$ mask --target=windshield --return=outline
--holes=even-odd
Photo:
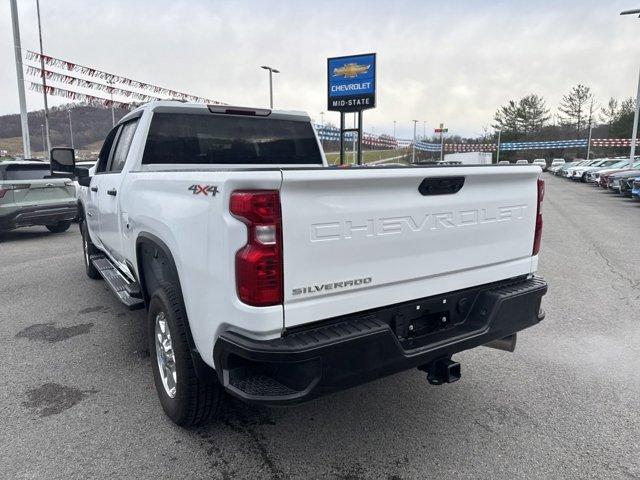
[[[142,161],[145,164],[322,164],[322,158],[316,138],[310,122],[246,116],[226,115],[170,113],[155,113],[152,120]]]

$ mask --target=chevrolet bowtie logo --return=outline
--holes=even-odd
[[[349,63],[337,68],[333,68],[333,76],[337,77],[341,76],[345,78],[355,78],[361,74],[367,73],[371,66],[372,65],[362,65],[355,63]]]

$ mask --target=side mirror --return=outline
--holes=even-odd
[[[76,167],[74,171],[76,177],[79,185],[85,187],[89,187],[91,182],[91,177],[89,173],[89,167]]]
[[[75,150],[71,148],[61,148],[57,147],[50,150],[50,168],[52,177],[71,177],[74,175],[75,165]]]

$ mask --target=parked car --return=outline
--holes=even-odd
[[[534,165],[536,165],[540,166],[543,171],[546,171],[547,169],[547,164],[545,159],[534,159],[533,162]]]
[[[554,175],[563,177],[566,176],[566,171],[570,168],[574,166],[578,166],[582,162],[566,162],[562,164],[556,167],[557,168],[553,171]]]
[[[616,159],[608,159],[603,159],[599,165],[594,165],[587,167],[579,167],[576,169],[576,173],[574,173],[574,177],[580,176],[579,180],[582,182],[589,183],[594,181],[594,175],[598,172],[605,169],[611,168],[615,168],[618,166],[622,166],[622,162]],[[577,180],[579,179],[575,178]]]
[[[73,181],[67,178],[50,178],[50,164],[39,161],[11,161],[0,163],[0,231],[5,231],[21,227],[40,225],[44,226],[53,233],[60,233],[69,229],[72,219],[77,215],[77,204]]]
[[[626,197],[632,198],[633,183],[637,177],[637,173],[636,175],[632,175],[628,177],[625,177],[620,180],[620,194]]]
[[[599,171],[596,177],[596,184],[603,188],[608,188],[608,177],[613,174],[626,170],[629,170],[628,165],[629,165],[628,160],[624,160],[622,164],[623,165],[616,168],[612,168]],[[632,169],[640,168],[640,160],[632,164]]]
[[[622,170],[622,171],[611,173],[607,175],[607,188],[621,194],[621,184],[628,178],[634,177],[640,175],[640,170]]]
[[[518,159],[516,162],[517,165],[527,165],[529,164],[528,160],[524,159]]]
[[[548,169],[550,171],[554,172],[561,166],[567,162],[565,160],[560,158],[555,158],[557,159],[553,159],[551,165]]]
[[[105,139],[94,174],[76,168],[81,189],[81,227],[86,274],[93,279],[101,277],[128,308],[147,308],[147,328],[156,393],[167,416],[179,425],[190,426],[203,422],[216,410],[225,391],[250,404],[291,405],[417,366],[432,384],[450,383],[460,378],[460,365],[451,359],[452,354],[482,345],[513,350],[516,332],[538,323],[545,317],[540,305],[547,283],[535,275],[541,238],[544,183],[535,167],[457,166],[427,167],[329,168],[307,113],[164,101],[147,103],[124,116]]]
[[[567,178],[572,179],[574,171],[579,168],[583,167],[587,167],[594,164],[600,160],[581,160],[579,161],[572,162],[571,166],[562,169],[562,176]]]
[[[502,165],[510,165],[510,162],[507,160],[501,160],[497,162],[499,163],[497,164]]]
[[[636,177],[633,182],[632,195],[633,198],[640,199],[640,177]]]
[[[597,170],[603,168],[609,167],[617,163],[617,161],[613,159],[604,158],[602,159],[596,159],[582,165],[571,167],[568,172],[567,178],[576,181],[586,182],[587,178],[587,172]]]

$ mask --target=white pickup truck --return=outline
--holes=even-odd
[[[434,385],[458,380],[461,366],[450,358],[455,353],[482,345],[513,351],[516,332],[538,323],[545,315],[539,306],[548,286],[535,273],[542,227],[541,206],[544,189],[537,166],[364,167],[358,168],[329,168],[308,116],[304,113],[154,101],[131,112],[108,133],[94,171],[74,167],[82,189],[79,204],[86,272],[91,279],[103,277],[121,301],[131,308],[146,308],[154,381],[164,412],[179,425],[196,425],[214,413],[225,391],[248,402],[276,405],[296,403],[411,368],[421,368]]]

